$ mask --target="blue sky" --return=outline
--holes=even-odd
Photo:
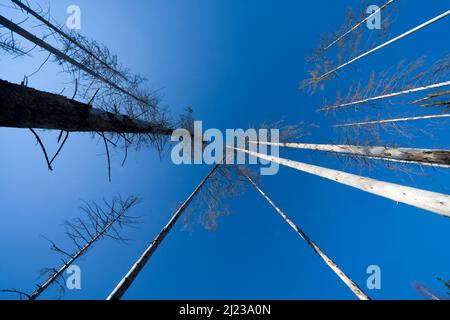
[[[346,8],[358,1],[266,1],[246,0],[98,1],[76,0],[82,11],[82,33],[105,44],[131,69],[147,77],[152,88],[159,90],[163,103],[175,116],[190,106],[206,128],[244,128],[264,122],[275,122],[283,117],[288,123],[306,122],[320,124],[306,140],[320,144],[335,141],[338,134],[327,128],[337,120],[316,112],[324,97],[333,98],[338,89],[345,91],[349,79],[367,79],[371,70],[381,71],[396,64],[402,59],[415,59],[424,54],[431,62],[449,52],[448,41],[442,41],[449,25],[448,18],[374,55],[343,72],[342,79],[328,83],[325,91],[312,96],[298,90],[298,83],[308,75],[304,58],[318,42],[322,34],[336,29],[343,21]],[[142,204],[133,211],[145,221],[138,230],[130,230],[126,235],[134,240],[127,246],[106,240],[100,243],[77,264],[82,268],[82,290],[67,292],[66,299],[104,299],[168,220],[178,203],[186,199],[210,168],[203,166],[174,166],[166,155],[161,161],[154,150],[132,151],[125,167],[120,167],[122,154],[116,151],[113,156],[113,180],[109,184],[103,145],[86,134],[72,135],[53,171],[48,172],[34,138],[29,131],[1,128],[0,133],[1,162],[0,177],[0,287],[31,291],[42,267],[57,266],[60,258],[51,253],[42,235],[65,244],[63,221],[81,214],[77,209],[81,200],[98,200],[118,194],[142,196]],[[354,299],[354,295],[254,190],[250,189],[244,196],[230,201],[232,215],[220,220],[218,230],[214,234],[197,227],[193,233],[185,232],[180,223],[167,238],[124,298],[133,299]],[[443,288],[434,277],[450,278],[450,257],[448,253],[448,219],[287,168],[281,168],[279,175],[263,178],[263,188],[287,214],[374,299],[421,299],[410,285],[416,280],[442,293]],[[449,173],[443,170],[425,170],[425,174],[412,176],[380,167],[370,170],[344,166],[339,160],[316,153],[283,151],[282,156],[384,180],[448,194]],[[392,30],[393,35],[399,34],[447,10],[444,1],[432,0],[426,1],[400,1],[398,19]],[[0,55],[0,78],[16,83],[40,65],[47,55],[36,52],[31,58],[15,59]],[[413,140],[403,141],[394,136],[386,136],[386,143],[399,142],[408,147],[449,148],[447,121],[430,137],[419,133]],[[28,82],[31,87],[56,92],[67,86],[58,66],[49,64]],[[380,265],[382,272],[382,289],[373,291],[365,289],[368,265]],[[49,1],[53,17],[65,21],[67,7],[74,1]],[[44,140],[53,146],[57,133],[43,133]],[[385,104],[386,110],[400,114],[408,111],[405,105],[399,110]],[[42,298],[55,298],[55,291],[44,294]]]

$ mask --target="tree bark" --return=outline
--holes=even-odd
[[[301,149],[322,151],[347,155],[355,155],[365,157],[376,158],[382,160],[398,160],[430,166],[437,166],[442,165],[445,167],[450,167],[450,150],[423,149],[411,148],[395,148],[379,146],[338,145],[322,144],[289,143],[282,143],[260,142],[251,141],[250,143],[267,145],[271,146]]]
[[[256,183],[253,179],[246,174],[244,174],[246,177],[255,188],[269,203],[281,216],[307,243],[321,258],[339,277],[360,300],[371,300],[356,283],[343,272],[341,268],[320,249],[299,227],[274,203],[269,197]]]
[[[194,191],[182,205],[178,209],[167,224],[150,244],[143,254],[132,267],[125,277],[122,279],[113,291],[107,298],[107,300],[120,300],[135,280],[159,246],[180,218],[186,209],[208,180],[212,176],[219,166],[217,163],[213,168],[197,187]]]
[[[124,115],[118,115],[95,108],[89,105],[54,94],[40,91],[23,86],[12,84],[6,81],[0,80],[0,127],[23,128],[64,130],[70,132],[104,132],[127,133],[146,134],[171,135],[174,130],[157,124],[136,120]]]
[[[448,195],[405,186],[373,179],[340,171],[294,161],[282,158],[275,157],[246,150],[227,146],[229,148],[263,159],[273,162],[301,171],[315,175],[374,194],[383,197],[423,209],[446,217],[450,217],[450,196]]]

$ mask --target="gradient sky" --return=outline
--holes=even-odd
[[[105,44],[118,56],[124,65],[148,78],[150,86],[160,93],[164,105],[175,115],[192,106],[196,118],[203,121],[206,128],[244,128],[264,122],[274,122],[283,118],[289,123],[306,122],[320,124],[305,140],[317,143],[332,142],[337,135],[327,127],[336,119],[315,112],[324,97],[333,98],[338,89],[345,91],[344,80],[330,82],[324,91],[312,96],[298,90],[298,83],[306,77],[308,68],[304,60],[323,34],[337,29],[343,21],[346,7],[359,1],[338,1],[174,0],[126,1],[50,0],[51,14],[59,21],[65,21],[67,5],[76,3],[82,10],[82,34]],[[33,291],[41,268],[59,265],[59,258],[52,253],[42,235],[65,244],[63,221],[79,215],[80,200],[99,200],[116,195],[139,194],[144,201],[132,212],[145,220],[140,227],[125,234],[134,240],[127,246],[107,240],[99,243],[78,264],[82,269],[82,290],[67,292],[65,299],[104,299],[168,220],[179,202],[184,201],[208,171],[206,166],[174,166],[167,155],[161,161],[154,150],[132,151],[124,169],[120,166],[122,155],[118,150],[113,156],[113,181],[108,183],[106,161],[102,143],[86,134],[73,134],[51,173],[47,171],[40,149],[29,131],[1,128],[0,133],[0,288],[15,288],[25,291]],[[158,250],[124,298],[131,299],[354,299],[353,294],[310,248],[276,213],[255,190],[250,189],[241,198],[230,200],[231,216],[220,219],[218,230],[212,233],[198,227],[190,234],[179,223]],[[450,257],[448,253],[449,220],[425,211],[388,200],[287,168],[281,168],[279,175],[263,178],[263,188],[288,215],[374,299],[422,299],[411,286],[416,280],[440,292],[445,291],[434,277],[450,278]],[[383,50],[343,72],[343,79],[366,80],[371,70],[381,71],[396,64],[402,59],[413,60],[425,54],[432,62],[450,51],[445,37],[450,22],[449,18]],[[282,156],[380,179],[448,194],[449,173],[443,170],[425,170],[423,175],[409,175],[379,167],[369,170],[351,167],[333,158],[316,153],[283,150]],[[420,1],[400,1],[397,21],[392,30],[393,35],[399,34],[447,10],[448,2],[438,0]],[[19,59],[0,54],[0,78],[17,83],[41,64],[47,55],[35,51],[32,57]],[[74,90],[66,84],[58,66],[50,63],[29,80],[29,86],[58,93],[65,86],[67,96]],[[440,122],[432,137],[421,134],[401,145],[427,148],[446,148],[450,147],[448,122]],[[382,271],[382,290],[366,290],[366,267],[379,264]],[[41,135],[52,151],[57,134],[49,132]],[[390,112],[406,113],[408,106],[391,107],[383,102]],[[45,293],[42,298],[56,298],[55,290]],[[399,143],[398,138],[390,136],[385,143]],[[0,12],[11,12],[0,6]]]

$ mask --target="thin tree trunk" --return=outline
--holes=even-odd
[[[383,197],[402,203],[417,207],[443,216],[450,217],[450,196],[443,194],[419,189],[373,179],[340,171],[294,161],[258,153],[238,148],[227,146],[229,148],[266,160],[301,171],[315,175],[374,194]]]
[[[414,28],[400,35],[395,38],[388,41],[364,53],[337,67],[336,67],[320,76],[317,80],[318,81],[322,80],[330,75],[343,68],[350,65],[359,60],[383,48],[404,38],[430,25],[450,15],[450,9],[440,15]]]
[[[373,13],[358,23],[350,29],[340,36],[330,44],[323,49],[323,52],[327,50],[350,34],[361,26],[365,23],[370,19],[379,13],[386,8],[396,0],[390,0]]]
[[[333,260],[328,257],[297,225],[283,212],[255,182],[253,179],[246,174],[244,174],[250,182],[255,188],[269,203],[281,216],[307,243],[322,259],[339,277],[360,300],[370,300],[370,298],[359,288],[357,284],[342,271]]]
[[[352,123],[333,125],[333,127],[343,127],[362,126],[367,125],[382,124],[400,122],[411,121],[420,120],[435,119],[442,118],[446,118],[450,117],[450,114],[439,114],[441,115],[420,116],[414,117],[410,117],[391,119],[380,120],[364,122]]]
[[[87,48],[73,37],[62,31],[62,30],[40,15],[35,11],[23,3],[19,0],[10,0],[20,8],[30,14],[42,23],[55,32],[65,39],[79,48],[89,55],[89,56],[93,58],[102,65],[111,71],[125,80],[128,80],[122,73],[116,70],[107,63],[97,57],[91,50]]]
[[[54,273],[41,285],[29,296],[29,300],[35,300],[50,286],[70,267],[73,263],[87,252],[93,244],[94,244],[104,235],[108,232],[111,227],[123,217],[129,208],[129,206],[124,206],[114,219],[110,222],[101,230],[95,234],[88,243],[75,254],[58,270]]]
[[[40,91],[20,85],[12,84],[6,81],[0,80],[0,127],[47,129],[53,129],[62,130],[70,132],[104,132],[127,133],[135,133],[165,135],[171,135],[174,130],[160,125],[133,119],[124,115],[118,115],[97,109],[87,104],[68,99],[62,96],[50,93]]]
[[[150,244],[143,254],[132,267],[127,274],[119,283],[113,291],[107,298],[107,300],[120,300],[136,279],[151,257],[182,215],[186,209],[208,180],[220,165],[216,164],[213,168],[197,187],[194,191],[178,209],[167,224]]]
[[[450,81],[445,81],[447,82],[443,82],[426,86],[419,87],[401,91],[372,97],[355,101],[326,107],[318,110],[321,111],[327,111],[340,108],[353,106],[363,104],[374,101],[405,95],[426,90],[429,90],[446,86],[450,86]]]
[[[441,91],[443,92],[438,92],[430,94],[425,97],[418,100],[413,101],[412,103],[415,104],[423,102],[434,98],[450,94],[450,91]]]
[[[97,79],[111,87],[119,91],[144,104],[148,105],[148,102],[123,88],[119,86],[103,76],[67,55],[49,44],[41,39],[40,39],[6,18],[0,14],[0,24],[11,31],[18,34],[26,39],[57,57],[57,58],[66,62],[85,72],[91,76]]]
[[[450,106],[450,101],[436,101],[438,102],[433,102],[420,105],[423,107],[433,107],[440,106],[438,107],[446,106],[446,107]]]
[[[314,144],[296,143],[282,143],[260,142],[251,141],[248,143],[280,147],[321,151],[341,154],[346,155],[354,155],[373,158],[390,161],[391,160],[397,160],[415,163],[428,166],[439,166],[450,167],[450,150],[425,149],[409,148],[396,148],[380,146],[369,146],[347,145]]]

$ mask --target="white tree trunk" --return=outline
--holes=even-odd
[[[392,93],[377,96],[359,100],[326,107],[318,110],[320,111],[327,111],[340,108],[353,106],[363,104],[374,101],[400,96],[422,91],[434,89],[450,85],[450,81],[445,81],[447,82],[443,82],[430,85],[410,89]]]
[[[261,142],[251,141],[248,143],[280,147],[321,151],[341,154],[346,155],[355,155],[375,159],[390,161],[398,160],[427,166],[440,166],[450,168],[450,150],[423,149],[409,148],[395,148],[380,146],[369,146],[347,145],[314,144],[296,143],[283,143]]]
[[[339,277],[360,300],[370,300],[370,298],[359,288],[357,284],[342,271],[333,260],[328,257],[297,225],[275,204],[255,182],[251,177],[244,173],[244,174],[250,182],[255,188],[283,218],[311,247],[322,259]]]
[[[440,15],[414,28],[400,35],[395,38],[388,41],[372,49],[341,65],[332,69],[321,76],[317,79],[320,81],[339,70],[375,52],[412,34],[450,15],[450,9]]]
[[[246,150],[227,146],[229,148],[266,160],[280,164],[301,171],[315,175],[377,195],[402,203],[417,207],[443,216],[450,217],[450,196],[443,194],[405,186],[373,179],[340,171],[294,161],[282,158],[275,157]]]
[[[365,23],[370,19],[378,14],[383,10],[386,8],[396,0],[390,0],[373,13],[358,23],[343,34],[323,49],[324,52],[340,41],[357,29]]]
[[[142,255],[136,262],[124,278],[119,283],[113,291],[108,297],[107,300],[120,300],[135,280],[146,264],[167,235],[175,225],[186,209],[205,184],[217,169],[220,165],[215,165],[214,167],[202,181],[188,198],[178,209],[173,215],[168,223],[151,243]]]
[[[343,127],[362,126],[367,125],[382,124],[400,122],[410,121],[421,120],[434,119],[445,118],[449,118],[450,114],[440,114],[438,115],[421,116],[413,117],[409,117],[392,119],[378,120],[365,122],[351,123],[335,125],[332,127]]]

